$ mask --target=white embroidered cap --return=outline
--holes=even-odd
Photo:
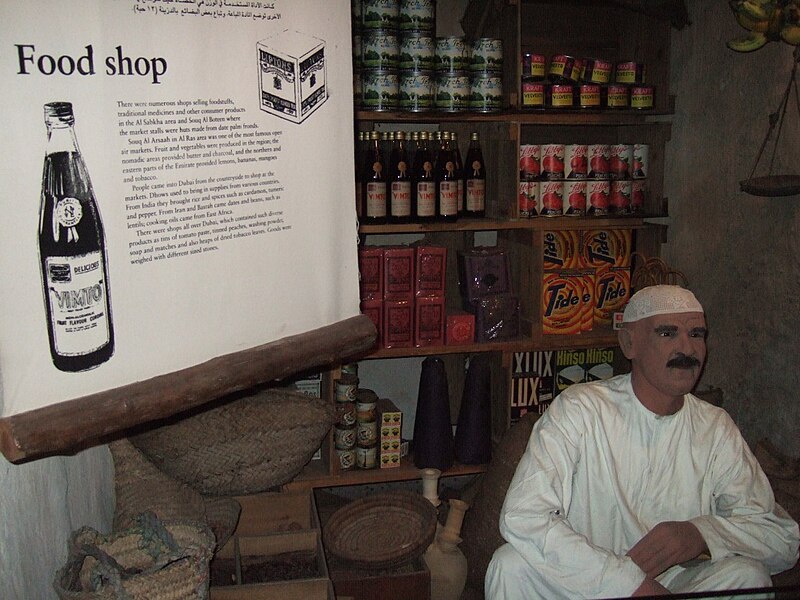
[[[691,291],[676,285],[655,285],[641,289],[631,297],[623,312],[623,323],[635,322],[645,318],[657,315],[694,312],[704,313],[702,306]]]

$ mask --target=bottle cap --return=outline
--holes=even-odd
[[[74,116],[71,102],[54,102],[52,103],[48,103],[44,105],[44,112],[46,120],[57,119],[65,123],[71,124],[74,123]]]

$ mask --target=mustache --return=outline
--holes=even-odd
[[[700,360],[693,356],[687,355],[681,353],[668,361],[666,366],[670,368],[675,368],[688,369],[701,366]]]

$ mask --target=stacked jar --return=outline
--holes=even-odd
[[[358,31],[354,26],[353,32],[359,36],[360,57],[358,75],[361,87],[360,105],[362,109],[373,111],[390,111],[397,110],[399,102],[399,39],[398,35],[399,13],[399,0],[360,0],[360,19]],[[354,39],[354,49],[357,41]]]
[[[435,0],[353,0],[353,13],[354,83],[355,105],[365,110],[376,111],[392,111],[400,109],[415,112],[433,109],[435,89],[434,69],[435,39]]]
[[[436,37],[435,59],[436,83],[435,108],[440,111],[451,113],[467,111],[469,109],[470,83],[469,69],[470,63],[469,48],[463,36]]]
[[[356,400],[356,421],[357,425],[356,446],[356,466],[361,469],[371,469],[377,467],[377,451],[378,429],[376,420],[378,396],[373,390],[362,388],[357,391]]]
[[[492,112],[499,111],[502,107],[502,83],[503,51],[502,40],[494,38],[479,38],[473,41],[470,51],[470,94],[468,104],[470,110],[477,112]]]
[[[334,432],[334,444],[340,470],[345,471],[353,469],[356,465],[357,418],[356,407],[356,400],[359,382],[357,375],[350,373],[343,373],[340,378],[335,380],[335,399],[336,421]]]
[[[545,87],[546,59],[544,55],[532,53],[523,53],[522,58],[522,108],[542,109],[545,105]]]
[[[399,110],[411,112],[422,112],[434,109],[435,89],[435,21],[436,5],[435,0],[400,0],[399,7]]]
[[[645,84],[645,64],[633,61],[617,63],[615,69],[615,86],[620,94],[625,94],[627,102],[626,106],[634,109],[641,110],[652,109],[654,104],[654,87]]]

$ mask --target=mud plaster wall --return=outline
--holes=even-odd
[[[669,200],[668,241],[661,254],[674,267],[686,273],[691,287],[705,306],[710,330],[708,363],[700,385],[716,385],[724,390],[724,405],[751,444],[766,436],[791,456],[800,456],[800,236],[800,197],[758,198],[739,192],[739,181],[748,176],[768,126],[768,114],[776,110],[788,81],[793,62],[791,45],[774,42],[755,52],[741,55],[726,48],[725,41],[744,32],[735,22],[726,1],[689,0],[690,26],[672,33],[671,88],[677,98],[671,140],[667,147],[665,193]],[[800,115],[791,103],[777,153],[775,172],[800,172]],[[764,157],[756,174],[766,174],[767,161]]]

